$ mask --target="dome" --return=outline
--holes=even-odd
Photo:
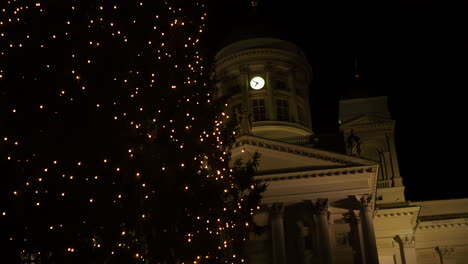
[[[311,122],[309,99],[309,86],[312,75],[312,69],[300,48],[296,45],[288,41],[269,37],[257,37],[235,41],[223,48],[216,54],[214,66],[216,79],[219,89],[217,93],[217,98],[227,98],[227,112],[239,126],[241,134],[252,134],[260,137],[283,141],[312,136],[313,134]],[[258,88],[255,86],[256,78],[261,79],[264,85]]]
[[[220,42],[220,46],[223,47],[238,41],[243,40],[257,38],[273,38],[284,39],[286,36],[279,27],[275,27],[270,23],[258,21],[260,19],[252,18],[233,27]]]

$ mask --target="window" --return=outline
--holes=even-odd
[[[254,99],[253,101],[252,99],[253,115],[254,121],[259,121],[266,120],[266,116],[265,103],[264,99]]]
[[[296,95],[300,96],[304,96],[305,94],[304,95],[304,90],[300,87],[296,87]]]
[[[298,113],[298,120],[299,124],[304,125],[306,125],[305,120],[305,114],[303,108],[300,106],[299,105],[297,109]]]
[[[287,100],[283,100],[280,99],[276,100],[277,116],[277,120],[282,121],[289,121],[289,115],[288,104]]]

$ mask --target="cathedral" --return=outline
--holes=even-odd
[[[264,231],[251,234],[246,249],[249,263],[262,264],[356,263],[407,264],[418,263],[431,264],[468,263],[468,199],[435,200],[412,202],[405,199],[405,188],[399,168],[395,139],[395,122],[390,114],[387,96],[363,96],[340,100],[338,122],[339,126],[338,137],[334,138],[314,133],[309,96],[309,88],[313,75],[313,70],[302,50],[296,45],[286,40],[268,37],[250,37],[231,42],[219,50],[215,57],[214,75],[219,89],[217,96],[228,98],[228,115],[238,122],[238,136],[232,150],[232,158],[248,159],[256,152],[261,154],[256,179],[268,184],[262,199],[262,209],[254,217],[255,223]]]

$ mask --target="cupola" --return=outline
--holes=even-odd
[[[288,41],[280,39],[260,37],[236,41],[222,48],[215,56],[215,76],[218,86],[218,98],[223,97],[227,98],[228,107],[227,111],[232,119],[238,122],[241,133],[278,140],[313,135],[309,102],[309,86],[312,76],[312,70],[302,50],[294,44]]]

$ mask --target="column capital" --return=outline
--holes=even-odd
[[[329,207],[329,203],[327,198],[321,198],[317,199],[314,205],[315,205],[315,211],[320,213],[327,212]]]
[[[455,254],[455,248],[453,247],[441,247],[437,246],[435,249],[437,253],[438,253],[444,258],[451,256]]]
[[[375,233],[372,213],[373,211],[373,196],[366,194],[361,196],[355,196],[360,208],[361,224],[362,230],[365,249],[366,263],[373,264],[379,264],[377,246]]]
[[[309,200],[305,200],[304,202],[308,208],[312,210],[314,214],[317,214],[328,213],[329,203],[327,198],[319,198],[314,201]]]
[[[284,213],[284,208],[283,203],[273,203],[269,208],[269,210],[270,214],[274,214],[281,215]]]
[[[313,202],[309,200],[304,201],[308,209],[310,209],[313,214],[313,219],[314,217],[316,231],[320,242],[318,256],[319,254],[320,263],[325,264],[331,264],[332,262],[331,243],[329,225],[329,214],[328,207],[329,209],[328,199],[324,198],[319,198]]]
[[[356,200],[359,204],[359,208],[361,209],[368,210],[372,210],[373,208],[373,195],[371,194],[365,194],[360,196],[356,195],[355,198]]]
[[[402,244],[403,247],[407,248],[411,247],[415,247],[415,235],[413,234],[405,234],[403,235],[397,235],[395,238],[396,241]]]

